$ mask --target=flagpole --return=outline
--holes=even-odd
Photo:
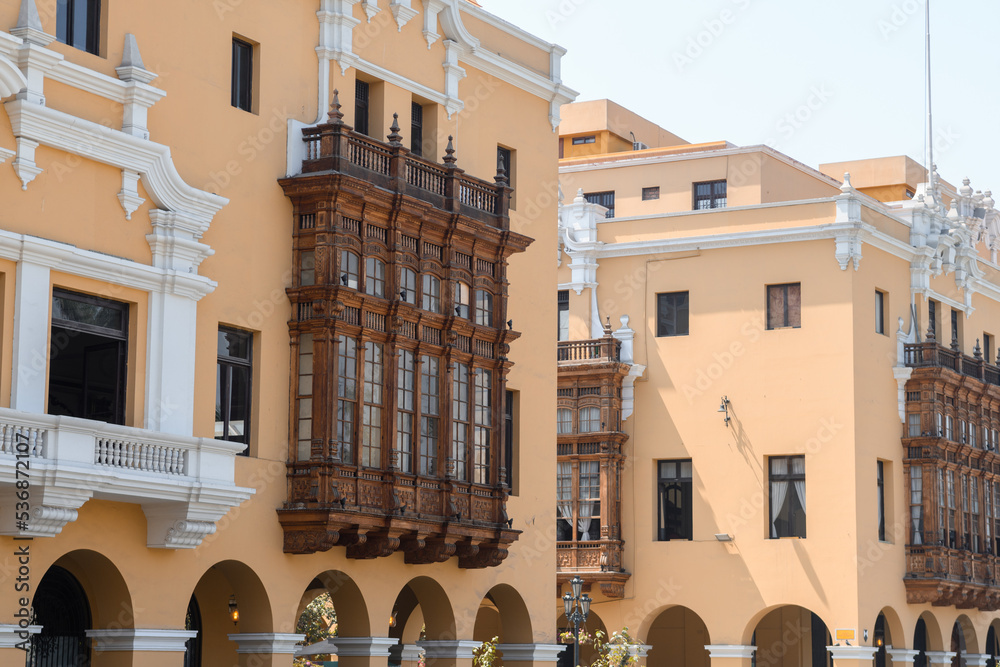
[[[925,79],[927,116],[926,123],[926,133],[927,167],[929,175],[929,194],[934,195],[935,191],[933,149],[932,100],[931,73],[931,53],[930,18],[930,0],[925,0]]]

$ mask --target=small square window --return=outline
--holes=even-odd
[[[607,209],[605,216],[607,219],[614,218],[615,208],[615,191],[606,191],[604,192],[585,193],[584,196],[589,203],[597,204]]]
[[[232,67],[231,106],[253,113],[254,99],[253,83],[254,77],[254,45],[247,41],[233,37],[232,42]]]
[[[663,337],[689,335],[689,292],[683,292],[665,293],[657,294],[657,337]]]
[[[800,283],[793,284],[771,285],[767,287],[767,329],[771,330],[783,328],[799,328],[801,324],[801,294]]]
[[[700,210],[720,208],[725,208],[727,205],[727,180],[715,180],[717,181],[699,182],[693,184],[694,198],[693,210]]]
[[[644,201],[655,200],[659,199],[660,193],[660,189],[658,185],[653,187],[646,187],[642,188],[642,200]]]

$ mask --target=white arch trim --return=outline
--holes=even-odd
[[[27,87],[27,80],[22,72],[8,59],[0,54],[0,99],[2,99],[16,94]]]

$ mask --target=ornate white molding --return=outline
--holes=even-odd
[[[992,658],[992,656],[988,654],[971,654],[967,653],[962,656],[963,667],[985,667]]]
[[[709,653],[711,658],[735,658],[748,659],[752,658],[757,647],[744,645],[706,645],[705,648]]]
[[[925,651],[924,654],[929,665],[936,665],[942,667],[946,667],[950,665],[956,654],[955,652],[945,651]]]
[[[920,651],[914,649],[894,648],[887,645],[886,649],[894,665],[898,663],[898,667],[904,667],[907,665],[912,665],[915,658],[920,655]]]
[[[376,0],[360,0],[361,6],[367,17],[367,22],[370,23],[372,19],[380,11]]]
[[[474,657],[473,653],[482,643],[470,640],[422,640],[415,643],[425,650],[425,658],[429,660],[438,658],[453,659],[471,659]]]
[[[290,655],[294,654],[298,643],[305,639],[305,634],[261,633],[241,633],[237,634],[229,634],[228,639],[238,643],[237,654],[257,654],[262,655],[285,654]]]
[[[338,637],[332,640],[336,644],[338,657],[385,657],[390,655],[390,648],[399,644],[399,639],[388,637]]]
[[[502,652],[504,662],[557,662],[561,653],[569,649],[568,645],[560,644],[498,644],[497,649]]]
[[[834,661],[843,660],[872,661],[879,648],[872,646],[864,646],[835,645],[826,647],[831,654]]]
[[[413,18],[419,14],[418,10],[412,8],[411,4],[411,0],[391,0],[390,5],[390,9],[397,24],[399,31]]]
[[[182,652],[186,650],[185,641],[198,635],[196,630],[178,630],[138,628],[134,629],[86,629],[86,635],[93,640],[94,650],[98,652]]]
[[[27,633],[29,636],[38,634],[42,631],[42,626],[36,625],[29,625],[23,628],[21,626],[13,624],[0,624],[0,649],[6,649],[17,648],[18,644],[22,644],[26,640],[22,638],[21,633]]]
[[[19,93],[27,87],[28,83],[26,78],[13,62],[0,55],[0,100]]]

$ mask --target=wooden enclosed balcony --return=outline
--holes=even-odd
[[[567,341],[558,341],[557,346],[557,360],[560,366],[568,364],[621,362],[621,341],[609,335],[598,339]]]

